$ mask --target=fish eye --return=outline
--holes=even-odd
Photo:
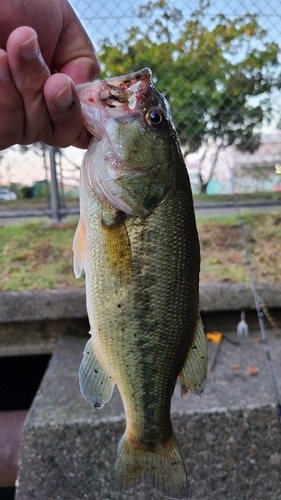
[[[164,121],[164,114],[161,110],[157,109],[151,109],[146,113],[145,118],[147,124],[153,128],[160,128]]]

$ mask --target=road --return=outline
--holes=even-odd
[[[195,202],[195,210],[196,216],[225,216],[232,215],[237,213],[237,209],[233,202],[229,202]],[[264,200],[259,201],[239,202],[239,210],[241,213],[250,212],[271,212],[276,210],[281,209],[281,202],[263,201]]]
[[[237,210],[233,202],[195,202],[195,210],[196,216],[215,216],[219,217],[236,214]],[[263,200],[259,201],[239,202],[239,209],[241,213],[250,212],[269,212],[281,209],[281,201],[274,202],[270,201]],[[28,217],[22,216],[23,212],[22,210],[20,216],[15,216],[13,217],[11,212],[8,214],[0,210],[0,226],[11,224],[25,223],[29,222],[40,221],[47,224],[52,220],[49,217],[45,216],[38,217],[38,215],[30,216]],[[76,215],[72,214],[62,219],[64,221],[70,221],[78,218],[78,213]]]

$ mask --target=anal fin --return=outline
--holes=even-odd
[[[200,396],[203,391],[207,373],[207,347],[206,338],[204,333],[204,329],[200,315],[199,313],[198,316],[194,338],[186,359],[185,363],[179,375],[181,386],[181,395],[184,396],[190,392]]]
[[[102,408],[106,402],[110,401],[114,387],[114,382],[104,369],[95,355],[92,337],[91,337],[86,344],[84,351],[82,360],[79,371],[79,379],[80,389],[83,396],[90,404],[98,408]]]

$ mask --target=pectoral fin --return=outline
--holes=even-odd
[[[79,371],[79,379],[80,389],[83,396],[90,404],[98,408],[102,408],[106,402],[110,401],[114,387],[114,382],[104,369],[96,357],[94,350],[92,338],[90,338],[85,347],[82,360]]]
[[[73,265],[75,277],[79,278],[81,275],[85,265],[86,245],[86,238],[85,227],[82,219],[80,219],[74,236],[72,249],[74,254]]]
[[[203,392],[207,371],[207,349],[206,338],[204,332],[204,328],[199,313],[198,317],[194,339],[188,354],[187,358],[179,376],[181,385],[181,395],[184,396],[189,392],[194,393],[199,396]]]
[[[105,252],[106,256],[109,261],[111,268],[113,274],[118,277],[121,283],[124,284],[130,283],[132,278],[132,255],[130,242],[123,215],[119,214],[114,219],[114,220],[109,223],[104,219],[102,222],[103,233]]]

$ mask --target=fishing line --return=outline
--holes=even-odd
[[[237,196],[235,192],[234,185],[233,173],[230,167],[225,149],[224,150],[225,156],[225,160],[230,176],[233,197],[242,239],[244,250],[245,252],[247,265],[251,283],[254,300],[261,333],[269,369],[276,405],[277,413],[280,425],[281,425],[281,400],[279,394],[277,385],[272,364],[272,360],[268,343],[267,338],[267,334],[264,322],[264,315],[260,301],[259,301],[256,283],[254,276],[251,260],[246,237],[243,221],[242,220],[240,208]]]

